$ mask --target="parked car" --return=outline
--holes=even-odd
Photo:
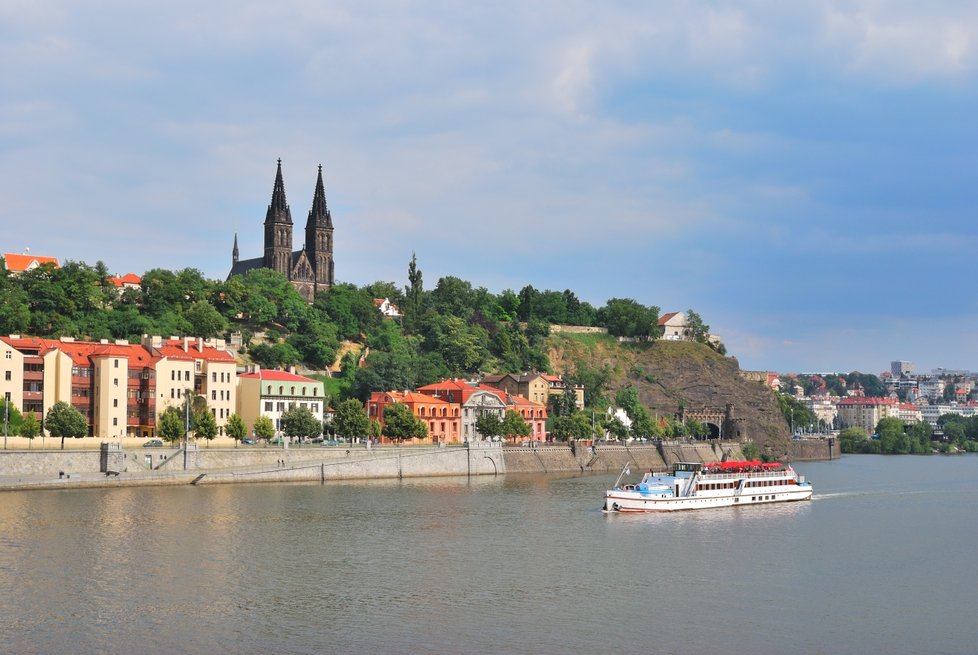
[[[159,439],[151,439],[146,442],[143,445],[144,448],[153,447],[163,447],[164,445],[163,441]]]
[[[256,443],[255,439],[249,438],[245,438],[241,440],[241,444],[252,445]]]

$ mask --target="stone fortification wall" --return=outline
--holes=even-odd
[[[836,459],[841,456],[841,448],[838,439],[832,437],[824,439],[808,439],[792,440],[791,445],[791,456],[792,460],[827,460]]]
[[[607,334],[608,330],[604,327],[580,326],[550,324],[550,333],[565,333],[588,334]]]

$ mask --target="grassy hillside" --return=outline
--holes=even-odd
[[[690,342],[660,341],[649,343],[619,343],[611,336],[599,334],[570,334],[561,333],[549,336],[549,355],[555,371],[572,373],[585,369],[604,371],[608,377],[606,396],[611,400],[618,389],[632,385],[638,390],[640,401],[656,414],[673,416],[681,404],[691,411],[703,408],[723,408],[729,403],[733,404],[732,416],[740,420],[741,438],[751,438],[762,448],[776,454],[786,452],[790,444],[789,429],[780,412],[773,392],[762,383],[743,379],[736,358],[721,356],[705,345]]]

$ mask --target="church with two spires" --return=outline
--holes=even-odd
[[[312,205],[305,228],[305,242],[302,249],[293,251],[293,224],[290,209],[286,199],[282,171],[281,159],[279,159],[271,202],[268,207],[264,224],[264,256],[240,261],[237,238],[235,233],[232,255],[232,266],[228,278],[259,268],[268,268],[284,274],[307,302],[313,302],[316,292],[328,290],[334,283],[333,240],[333,226],[330,212],[326,203],[322,170],[320,164]]]

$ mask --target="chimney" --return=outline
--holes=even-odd
[[[198,352],[203,352],[204,346],[204,340],[203,338],[198,336],[196,339],[197,346]]]
[[[185,352],[189,352],[189,337],[184,335],[183,340],[183,349]]]

